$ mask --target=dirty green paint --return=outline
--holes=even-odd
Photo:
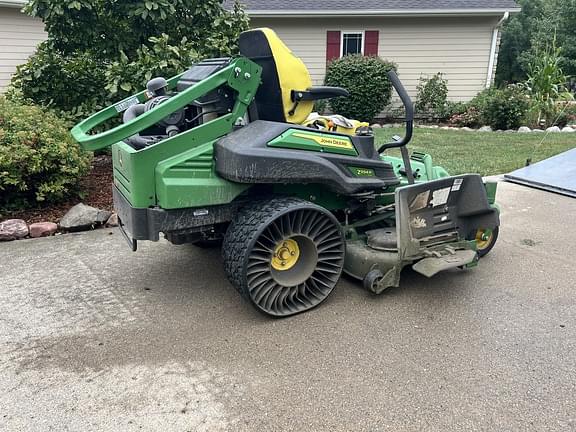
[[[140,208],[159,206],[166,209],[224,204],[229,202],[249,187],[232,183],[216,176],[211,161],[209,168],[207,162],[211,158],[212,142],[231,132],[237,119],[244,117],[260,83],[261,67],[246,58],[238,58],[229,65],[211,76],[178,94],[154,109],[121,126],[97,135],[89,135],[90,131],[118,114],[116,107],[132,98],[125,100],[98,113],[74,127],[71,134],[88,151],[112,146],[115,184],[133,207]],[[223,85],[230,87],[237,92],[236,103],[230,113],[144,149],[138,151],[121,141],[155,124],[171,113],[182,108],[207,93]],[[169,79],[169,88],[174,89],[178,81],[179,76]],[[135,96],[141,102],[145,100],[145,91]]]

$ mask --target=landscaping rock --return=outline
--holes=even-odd
[[[62,219],[60,222],[60,227],[67,231],[78,231],[95,227],[104,224],[111,217],[111,212],[99,209],[80,203],[70,209]]]
[[[535,133],[544,133],[545,131],[541,129],[533,129],[532,132]]]
[[[454,128],[447,126],[443,126],[439,128],[442,130],[450,130]]]
[[[24,220],[18,219],[10,219],[4,221],[0,223],[0,241],[9,241],[16,240],[24,238],[29,235],[29,231],[28,226]]]
[[[529,128],[530,127],[525,126],[521,126],[518,130],[518,132],[523,133],[529,133],[533,131]]]
[[[392,128],[393,126],[393,124],[385,124],[381,126],[383,127],[381,128],[387,128],[385,129],[389,128]]]
[[[113,213],[107,221],[106,224],[107,227],[118,227],[119,223],[118,222],[118,215],[115,213]]]
[[[561,129],[557,126],[553,126],[546,129],[546,132],[553,133],[557,133],[561,132]]]
[[[513,130],[505,130],[504,133],[514,133],[517,131]]]
[[[494,130],[489,126],[484,126],[477,130],[480,132],[491,132]]]
[[[476,130],[469,127],[462,127],[460,130],[468,132],[473,132]]]
[[[561,132],[566,133],[572,133],[576,132],[576,130],[570,127],[567,126],[565,127],[561,130]]]
[[[374,129],[381,128],[383,127],[378,123],[375,123],[370,126],[370,127]]]
[[[58,225],[54,223],[50,222],[42,222],[38,223],[34,223],[29,226],[30,237],[34,238],[47,237],[52,235],[56,233],[58,229]]]

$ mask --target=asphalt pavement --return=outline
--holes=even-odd
[[[0,244],[0,431],[549,431],[576,431],[576,199],[505,183],[500,185],[498,199],[502,206],[502,226],[498,245],[477,269],[448,271],[429,280],[409,270],[403,274],[402,286],[375,297],[351,280],[343,279],[331,297],[318,309],[287,319],[270,319],[260,314],[243,301],[225,279],[218,250],[204,250],[189,246],[173,246],[166,242],[143,243],[139,252],[132,254],[116,229]]]

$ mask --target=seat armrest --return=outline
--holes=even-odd
[[[292,102],[311,101],[334,98],[339,97],[349,97],[349,92],[342,88],[338,87],[320,86],[312,87],[304,91],[296,90],[292,91]]]

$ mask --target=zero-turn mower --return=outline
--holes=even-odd
[[[241,57],[203,60],[172,79],[155,78],[148,83],[146,90],[101,111],[74,127],[71,133],[85,149],[96,150],[111,146],[114,166],[114,202],[122,232],[135,252],[139,240],[159,241],[160,233],[173,244],[193,243],[199,246],[222,243],[223,266],[231,283],[257,309],[269,315],[283,317],[306,311],[322,303],[332,292],[343,272],[361,281],[374,294],[399,285],[401,270],[408,265],[428,278],[443,270],[472,267],[493,247],[498,235],[499,213],[495,205],[496,184],[484,183],[480,176],[471,174],[450,177],[442,167],[434,166],[430,155],[415,152],[410,156],[406,147],[413,133],[413,105],[394,71],[388,74],[406,109],[406,137],[394,137],[393,142],[376,147],[372,130],[367,124],[337,116],[311,115],[315,100],[348,96],[344,88],[313,86],[307,68],[269,28],[244,31],[239,42]],[[122,112],[123,124],[101,133],[89,133]],[[391,148],[401,148],[401,158],[382,154]]]

